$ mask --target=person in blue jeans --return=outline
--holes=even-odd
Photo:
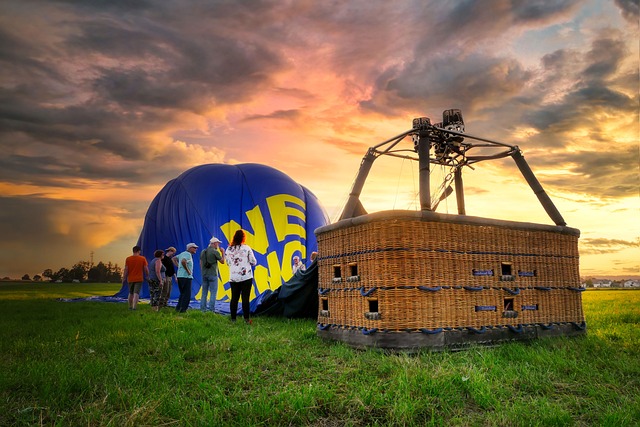
[[[218,262],[224,265],[224,251],[220,246],[221,241],[215,237],[212,237],[208,247],[200,253],[200,264],[202,275],[202,283],[200,305],[201,312],[207,312],[207,297],[210,292],[209,307],[210,312],[215,312],[215,306],[218,284]]]
[[[198,246],[194,243],[190,243],[186,245],[186,250],[177,256],[178,262],[177,280],[180,294],[176,307],[176,311],[182,313],[186,312],[189,307],[191,296],[193,273],[193,254],[197,253]]]

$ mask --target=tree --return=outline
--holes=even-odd
[[[69,274],[69,270],[66,268],[62,267],[53,275],[52,280],[55,281],[61,280],[62,281],[71,281],[70,275]]]
[[[108,272],[107,279],[108,282],[121,282],[122,280],[122,272],[118,264],[113,265],[110,261],[107,265]]]
[[[59,280],[66,282],[71,282],[74,280],[96,282],[120,282],[122,271],[118,264],[112,264],[111,262],[105,263],[101,261],[96,265],[91,265],[91,263],[86,261],[79,261],[69,269],[64,267],[55,272],[51,269],[45,269],[42,274],[43,277],[48,278],[51,282],[55,282]]]
[[[73,266],[69,271],[70,279],[69,281],[77,280],[80,281],[84,281],[90,268],[90,263],[85,261],[80,261],[73,265]]]
[[[22,276],[22,280],[27,281],[31,280],[29,275],[27,274],[26,274]]]
[[[109,272],[107,266],[103,262],[99,262],[98,264],[90,268],[87,275],[88,281],[93,282],[104,282],[108,281],[108,276]]]
[[[42,280],[42,276],[36,274],[33,278],[34,281],[38,281],[38,282]]]

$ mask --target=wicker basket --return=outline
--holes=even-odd
[[[365,215],[316,229],[319,253],[319,300],[318,334],[323,337],[342,340],[356,346],[375,346],[391,348],[456,347],[473,342],[493,343],[505,340],[533,338],[546,335],[572,335],[585,333],[579,279],[578,230],[572,228],[422,212],[391,211]]]

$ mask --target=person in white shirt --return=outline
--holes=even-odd
[[[246,235],[242,229],[236,231],[233,238],[224,254],[225,260],[229,268],[231,292],[230,309],[231,321],[235,322],[237,314],[238,302],[241,296],[242,300],[242,310],[244,319],[247,324],[251,324],[250,313],[250,296],[253,279],[253,274],[252,267],[257,264],[253,251],[249,246],[245,244]]]
[[[299,271],[304,272],[306,269],[305,265],[301,262],[299,257],[294,255],[293,260],[292,271],[294,275]]]

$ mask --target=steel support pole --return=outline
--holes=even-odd
[[[363,209],[359,199],[361,193],[367,177],[374,161],[377,156],[374,149],[370,148],[362,159],[359,170],[348,199],[342,214],[340,220],[354,217],[360,215]]]
[[[421,131],[419,137],[418,146],[419,168],[419,181],[420,201],[421,211],[432,211],[430,189],[430,161],[429,157],[430,145],[430,141],[428,135],[428,131]]]
[[[464,196],[464,192],[462,176],[462,168],[458,167],[455,171],[454,177],[454,181],[456,196],[458,211],[458,215],[466,215],[466,212]]]
[[[526,180],[538,198],[544,209],[557,226],[566,226],[566,222],[542,187],[530,168],[523,156],[520,150],[516,149],[511,155],[523,176]]]

